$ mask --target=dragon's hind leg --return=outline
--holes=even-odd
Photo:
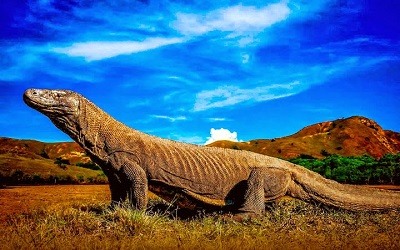
[[[291,176],[289,172],[284,170],[271,167],[266,168],[254,168],[251,172],[247,181],[247,186],[244,197],[244,201],[242,205],[238,209],[240,213],[251,214],[260,214],[264,211],[265,207],[265,201],[273,200],[277,198],[281,197],[285,195],[288,189],[291,180]]]

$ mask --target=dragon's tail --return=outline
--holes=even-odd
[[[288,194],[296,198],[304,200],[313,200],[325,204],[350,210],[363,211],[387,210],[394,209],[400,209],[400,192],[379,189],[353,185],[341,184],[335,181],[329,180],[316,173],[301,167],[297,168],[293,170],[291,183],[288,190]]]

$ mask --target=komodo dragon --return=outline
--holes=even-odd
[[[112,204],[128,199],[131,205],[137,209],[145,209],[147,204],[148,189],[168,201],[176,199],[177,205],[193,209],[206,206],[226,208],[239,214],[261,214],[264,210],[266,201],[271,201],[286,195],[307,201],[313,200],[329,205],[351,210],[383,210],[400,208],[400,192],[388,191],[342,184],[324,178],[318,174],[299,166],[283,160],[250,152],[192,145],[159,138],[137,131],[117,121],[78,93],[66,90],[29,89],[24,94],[23,98],[26,104],[49,117],[54,124],[82,146],[92,160],[102,168],[109,180]]]

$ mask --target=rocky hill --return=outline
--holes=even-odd
[[[208,145],[209,146],[247,150],[268,155],[287,159],[294,158],[302,154],[320,158],[332,154],[336,154],[344,156],[357,156],[367,154],[377,158],[389,153],[400,153],[400,133],[385,130],[374,121],[364,117],[354,116],[348,118],[325,122],[323,122],[306,127],[294,134],[286,137],[273,139],[260,139],[244,142],[218,141]]]
[[[9,154],[23,157],[33,159],[49,159],[54,160],[60,157],[65,160],[68,160],[71,164],[75,165],[77,163],[85,163],[90,161],[90,158],[86,155],[84,151],[77,143],[71,142],[51,143],[47,143],[31,140],[20,140],[8,138],[0,138],[0,154]]]
[[[50,143],[46,143],[30,140],[19,140],[8,138],[0,138],[0,188],[10,185],[55,184],[78,184],[82,183],[99,184],[107,183],[107,179],[103,173],[90,160],[81,147],[77,144],[72,142]],[[62,161],[55,160],[60,157]]]
[[[378,158],[388,153],[396,153],[400,152],[400,133],[382,129],[377,123],[370,119],[358,116],[331,121],[323,122],[305,127],[296,133],[286,137],[271,139],[260,139],[244,142],[218,141],[208,145],[209,146],[246,150],[277,157],[288,159],[296,157],[301,154],[308,155],[315,157],[322,157],[331,154],[336,154],[344,156],[357,156],[367,154],[372,156]],[[73,142],[47,143],[30,140],[19,140],[8,138],[0,138],[0,154],[11,154],[33,159],[55,159],[59,157],[69,161],[72,165],[81,162],[87,162],[90,160],[80,146]]]

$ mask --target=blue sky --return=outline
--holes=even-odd
[[[26,106],[21,99],[24,89],[32,88],[70,89],[81,93],[119,120],[134,128],[156,136],[203,145],[208,139],[225,138],[244,140],[281,137],[294,133],[306,125],[360,114],[373,119],[386,129],[400,131],[400,22],[400,2],[384,0],[327,1],[322,0],[242,1],[81,1],[73,0],[63,1],[41,0],[35,1],[5,0],[0,5],[0,136],[48,141],[64,141],[70,139],[53,126],[47,118]]]

